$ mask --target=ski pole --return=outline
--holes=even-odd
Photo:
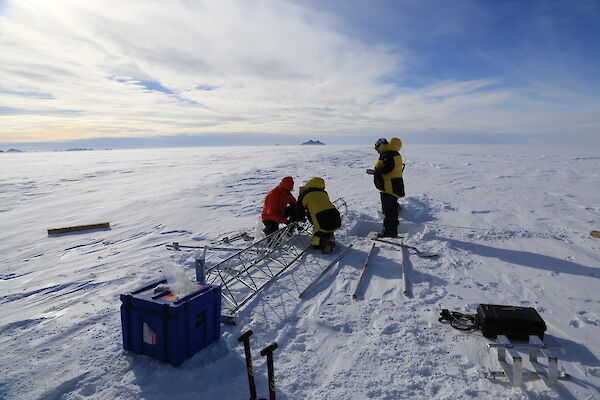
[[[260,351],[260,355],[264,357],[265,355],[267,358],[268,377],[269,387],[269,400],[276,400],[275,391],[275,381],[274,374],[273,355],[273,351],[278,348],[277,343],[273,343]]]
[[[358,293],[359,289],[364,277],[364,274],[368,266],[371,256],[372,253],[375,247],[375,243],[373,243],[371,248],[368,254],[358,282],[355,290],[351,297],[356,300]]]
[[[253,332],[252,330],[248,330],[238,338],[238,342],[243,342],[246,362],[247,372],[249,384],[250,400],[256,400],[256,389],[253,371],[251,354],[250,349],[250,344],[249,339]]]

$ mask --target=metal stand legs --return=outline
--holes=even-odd
[[[550,346],[545,343],[537,336],[529,336],[529,343],[513,343],[504,335],[497,336],[497,343],[488,344],[488,348],[497,348],[498,359],[503,371],[490,371],[485,374],[486,378],[492,379],[500,377],[507,377],[513,387],[518,387],[522,385],[524,376],[523,361],[521,356],[517,349],[527,349],[529,353],[529,360],[534,370],[529,376],[542,379],[545,384],[551,388],[556,388],[558,379],[565,379],[569,376],[563,372],[558,370],[558,350],[564,353],[564,348],[560,346]],[[538,354],[547,359],[547,367],[538,362]],[[512,359],[512,365],[507,361],[506,356],[507,351]]]

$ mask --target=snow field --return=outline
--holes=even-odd
[[[403,241],[422,250],[441,254],[437,259],[418,258],[409,250],[381,243],[376,246],[357,301],[350,298],[372,242],[364,236],[381,226],[379,196],[365,170],[371,167],[377,156],[371,148],[354,146],[211,148],[8,154],[0,156],[0,316],[1,348],[0,399],[181,399],[202,398],[243,399],[249,397],[242,349],[236,338],[248,328],[255,332],[251,339],[259,396],[267,395],[266,366],[258,351],[274,341],[280,345],[274,354],[278,399],[600,399],[600,290],[600,241],[587,235],[600,225],[600,174],[594,149],[461,146],[404,146],[406,197],[402,202],[400,231],[408,235]],[[343,229],[335,235],[340,246],[352,243],[354,248],[301,300],[297,295],[321,272],[323,255],[316,253],[305,256],[241,312],[237,326],[223,326],[223,338],[176,368],[122,350],[119,295],[181,268],[193,277],[193,253],[167,251],[164,243],[205,244],[242,230],[252,232],[266,192],[287,175],[294,176],[296,189],[312,176],[324,177],[331,199],[345,198],[349,209]],[[560,366],[573,376],[553,392],[540,381],[529,381],[516,390],[503,380],[489,381],[481,377],[485,368],[500,369],[480,333],[462,333],[436,321],[442,308],[473,313],[479,303],[511,304],[536,307],[548,325],[547,335],[568,349]],[[112,229],[47,237],[47,228],[108,221]],[[412,296],[403,296],[402,256],[411,274]],[[226,255],[212,252],[207,262],[214,263]]]

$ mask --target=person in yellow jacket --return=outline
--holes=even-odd
[[[323,179],[319,177],[312,177],[304,186],[300,187],[298,200],[296,204],[296,217],[302,219],[306,216],[311,224],[313,224],[313,235],[311,239],[311,246],[323,249],[323,253],[330,253],[334,244],[334,232],[341,227],[341,217],[339,212],[331,202],[325,188],[325,183]]]
[[[398,199],[405,196],[403,176],[404,163],[399,152],[403,144],[399,138],[392,138],[389,142],[384,138],[380,138],[375,143],[375,149],[379,154],[379,158],[376,162],[373,170],[366,171],[374,175],[374,183],[377,189],[379,189],[384,217],[383,225],[383,229],[376,237],[397,237],[399,221],[398,220],[398,212],[399,210]]]

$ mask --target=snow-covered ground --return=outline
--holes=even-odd
[[[250,328],[259,396],[267,397],[266,364],[257,351],[275,341],[280,347],[274,352],[278,399],[600,399],[600,240],[588,236],[591,229],[600,229],[600,149],[493,146],[415,146],[405,142],[404,155],[407,196],[402,202],[400,231],[408,235],[403,241],[425,251],[439,252],[440,258],[424,259],[390,245],[377,244],[359,299],[350,298],[371,243],[364,235],[381,227],[379,195],[365,171],[377,158],[369,146],[305,146],[206,148],[0,154],[0,399],[245,399],[249,398],[242,346],[236,340],[240,333]],[[194,277],[192,254],[167,250],[165,242],[202,245],[237,231],[253,231],[265,194],[285,175],[294,176],[297,188],[312,176],[323,176],[332,199],[344,198],[350,208],[336,241],[354,248],[303,300],[297,295],[318,272],[299,262],[240,313],[237,326],[223,326],[222,338],[177,368],[122,350],[119,295],[182,268],[189,277]],[[437,321],[441,308],[473,313],[479,303],[535,306],[548,325],[547,336],[567,348],[559,366],[572,376],[553,392],[540,381],[527,380],[522,388],[514,389],[503,380],[489,381],[482,376],[485,369],[500,369],[480,332],[465,334]],[[109,221],[112,229],[48,237],[46,229]],[[402,255],[411,272],[412,296],[404,296],[400,261]]]

